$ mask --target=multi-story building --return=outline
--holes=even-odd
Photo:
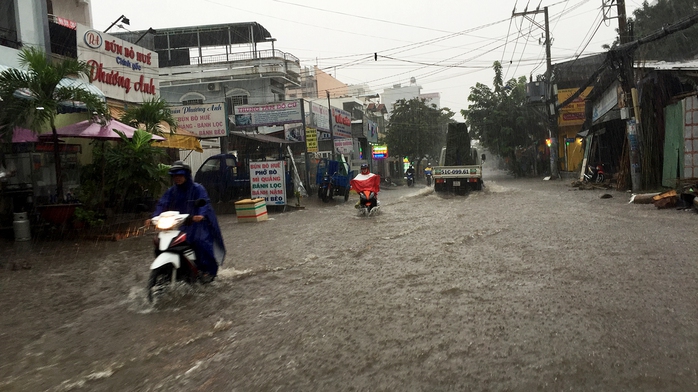
[[[89,1],[63,0],[3,0],[0,4],[0,71],[10,68],[20,68],[19,55],[21,49],[29,47],[39,48],[54,58],[67,57],[77,58],[76,29],[77,24],[91,25],[92,21]],[[6,227],[12,220],[12,212],[29,211],[32,206],[43,201],[49,201],[55,192],[56,181],[53,160],[53,144],[40,142],[34,133],[25,133],[22,137],[12,138],[18,143],[1,143],[0,148],[0,169],[3,173],[0,180],[0,227]],[[78,142],[61,143],[60,155],[63,169],[64,188],[67,192],[78,185],[78,173],[76,169],[83,155],[79,153],[84,147]],[[102,96],[100,91],[85,81],[64,79],[63,83],[81,87]],[[66,125],[76,121],[78,114],[65,114],[56,119],[56,126]],[[18,136],[19,131],[13,130],[13,135]],[[0,101],[0,111],[4,110]]]
[[[299,87],[301,71],[299,58],[275,48],[276,39],[258,22],[168,28],[114,34],[129,42],[135,42],[157,53],[159,64],[159,93],[162,98],[175,107],[179,105],[194,105],[225,104],[225,125],[231,131],[233,127],[228,120],[237,105],[262,104],[287,100],[286,89]],[[199,161],[218,151],[219,136],[202,133],[195,123],[192,128],[187,130],[198,132],[204,146],[214,147],[201,157]],[[228,152],[228,145],[223,145],[221,149]],[[193,168],[201,162],[191,162]]]

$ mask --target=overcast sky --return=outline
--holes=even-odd
[[[525,1],[505,0],[358,0],[348,1],[326,0],[264,0],[246,1],[210,0],[187,1],[183,0],[120,0],[116,2],[105,0],[92,0],[93,27],[103,31],[122,14],[130,19],[130,25],[122,25],[128,31],[200,25],[245,22],[256,22],[265,27],[276,40],[275,48],[299,57],[303,66],[316,65],[346,84],[367,83],[375,93],[399,83],[406,86],[413,76],[424,93],[441,93],[441,105],[457,112],[467,108],[470,89],[478,82],[491,86],[493,77],[492,65],[495,60],[503,63],[505,78],[543,74],[545,70],[545,49],[539,42],[544,32],[543,6],[548,8],[552,41],[552,63],[561,62],[603,51],[602,46],[613,42],[618,24],[618,19],[602,20],[601,0],[536,0],[527,6]],[[628,17],[641,5],[641,0],[625,0]],[[512,12],[534,11],[540,2],[541,13],[533,15],[512,17]],[[608,13],[613,17],[617,16],[615,5]],[[109,32],[126,31],[116,26]],[[378,53],[378,61],[374,61],[374,53]]]

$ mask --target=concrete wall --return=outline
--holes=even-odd
[[[326,91],[329,91],[331,97],[340,97],[348,95],[347,85],[343,83],[316,67],[315,68],[315,73],[317,84],[318,94],[318,98],[326,97]]]
[[[384,89],[383,93],[380,94],[380,102],[385,105],[389,115],[392,113],[394,104],[397,100],[403,99],[408,100],[418,97],[420,95],[421,87],[422,86],[416,85],[417,84],[403,87],[402,86]]]

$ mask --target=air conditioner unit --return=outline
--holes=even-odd
[[[208,83],[207,86],[207,91],[220,91],[220,83]]]

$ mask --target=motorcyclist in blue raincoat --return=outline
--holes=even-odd
[[[156,207],[153,217],[160,215],[164,211],[177,211],[183,214],[190,214],[191,224],[184,225],[180,228],[186,233],[188,242],[192,245],[197,256],[196,262],[202,274],[200,278],[202,282],[207,283],[213,280],[217,276],[218,266],[222,264],[226,253],[221,231],[207,193],[203,186],[193,181],[190,166],[181,161],[176,161],[169,170],[174,185],[167,190],[160,199]],[[200,199],[206,199],[206,204],[197,208],[195,201]]]

